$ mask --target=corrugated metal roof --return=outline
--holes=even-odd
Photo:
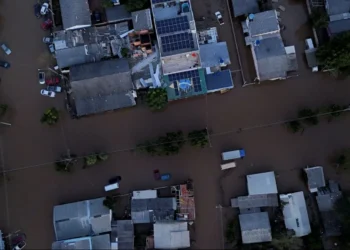
[[[203,68],[210,67],[220,66],[222,59],[222,62],[228,65],[231,64],[231,63],[227,46],[227,42],[221,42],[217,43],[212,43],[201,45],[199,46],[201,62],[201,65]]]
[[[234,15],[236,17],[243,15],[254,14],[260,12],[258,2],[257,0],[232,0]]]
[[[151,30],[153,29],[153,25],[152,20],[150,9],[143,9],[145,10],[136,11],[131,13],[134,27],[135,32],[136,31],[147,30]]]
[[[343,32],[350,31],[350,19],[343,19],[345,20],[341,20],[329,22],[328,27],[329,32],[333,35],[335,35]]]
[[[280,199],[283,204],[283,213],[284,217],[285,225],[287,229],[294,230],[295,236],[300,237],[308,235],[311,231],[310,223],[305,200],[304,195],[302,191],[294,193],[286,194],[281,194]]]
[[[262,195],[256,195],[244,196],[238,197],[234,199],[231,199],[231,206],[233,207],[237,207],[241,209],[251,208],[262,207],[275,207],[279,206],[277,194],[264,194]]]
[[[231,71],[229,70],[222,70],[224,71],[220,71],[210,74],[206,74],[205,79],[206,77],[207,93],[214,92],[226,89],[230,89],[234,87],[232,78]]]
[[[118,249],[134,249],[134,226],[132,220],[119,220],[117,221],[112,221],[112,229],[111,236],[112,242],[116,242],[118,245]]]
[[[64,29],[69,29],[75,26],[91,26],[91,18],[88,0],[60,0],[60,7],[62,15],[62,20]]]
[[[272,240],[271,232],[271,228],[269,220],[268,213],[266,212],[259,212],[261,213],[256,213],[240,214],[239,217],[240,225],[242,236],[242,242],[245,244],[257,243],[262,242],[268,242]]]
[[[326,8],[329,16],[330,15],[335,15],[349,12],[350,10],[350,1],[348,0],[326,0]]]
[[[255,14],[254,17],[253,21],[250,21],[249,24],[250,35],[253,37],[255,36],[259,36],[268,33],[279,32],[280,29],[279,26],[276,10],[268,10],[270,11],[266,11]]]
[[[154,244],[156,249],[173,249],[186,248],[190,247],[190,238],[188,229],[187,222],[168,222],[160,223],[158,222],[154,224]]]
[[[131,20],[131,13],[127,11],[125,5],[115,5],[117,6],[110,7],[105,9],[107,21],[110,22],[116,22],[126,20]]]
[[[278,193],[277,188],[275,177],[275,175],[273,171],[269,172],[261,173],[257,174],[247,175],[247,179],[248,191],[249,195],[270,194],[276,194]]]
[[[315,166],[317,167],[306,168],[304,169],[307,175],[308,181],[308,186],[310,190],[313,189],[324,187],[326,186],[323,170],[323,167],[319,166]]]

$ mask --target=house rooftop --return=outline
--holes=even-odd
[[[306,173],[308,181],[308,185],[310,192],[317,192],[317,189],[323,187],[327,186],[326,185],[323,169],[324,168],[320,166],[316,166],[314,167],[309,167],[304,169]]]
[[[65,30],[76,29],[87,27],[91,26],[91,18],[88,0],[61,0],[59,1],[60,5],[60,8],[62,17],[63,27]]]
[[[235,18],[236,17],[244,15],[253,14],[260,12],[258,2],[257,0],[232,0],[232,4],[234,13]]]
[[[285,225],[287,229],[294,230],[296,237],[300,237],[308,235],[311,231],[310,223],[306,204],[304,194],[301,190],[300,192],[285,194],[280,194],[280,199],[283,204],[283,214]]]
[[[111,244],[109,234],[102,234],[104,235],[100,235],[89,237],[78,238],[60,241],[57,241],[52,244],[52,249],[55,250],[78,249],[77,250],[85,249],[83,250],[99,250],[110,249]]]
[[[183,71],[187,71],[191,69],[193,70],[200,66],[201,64],[200,57],[198,51],[193,51],[195,52],[187,53],[181,53],[175,54],[161,58],[162,67],[164,75],[166,75],[176,73]]]
[[[111,232],[111,237],[112,245],[116,245],[118,250],[119,249],[134,249],[134,225],[132,221],[133,220],[119,220],[115,221],[112,221],[111,226],[112,231]]]
[[[163,79],[166,85],[167,89],[168,100],[174,100],[186,98],[199,95],[206,94],[207,92],[205,73],[204,69],[197,69],[195,70],[187,71],[179,73],[164,75]]]
[[[346,0],[327,0],[326,3],[326,9],[328,13],[329,16],[340,14],[347,13],[350,11],[350,1]]]
[[[261,13],[254,14],[254,17],[252,21],[247,21],[248,23],[248,27],[250,32],[250,36],[252,37],[259,36],[271,33],[279,32],[280,30],[276,10],[268,10],[270,11],[259,12]]]
[[[237,207],[241,209],[255,208],[266,207],[277,207],[279,206],[277,194],[265,194],[261,195],[255,195],[243,196],[232,199],[231,200],[231,206],[233,207]]]
[[[227,46],[227,42],[221,42],[217,43],[210,43],[202,45],[199,46],[201,62],[201,66],[204,68],[209,67],[213,67],[220,66],[222,63],[227,65],[231,64],[231,63]]]
[[[350,31],[350,15],[348,19],[345,19],[334,21],[329,22],[328,26],[328,30],[331,35],[335,35],[343,32]],[[350,1],[349,2],[350,4]]]
[[[271,194],[278,194],[276,182],[275,175],[273,171],[270,172],[267,172],[263,173],[248,175],[246,176],[248,185],[248,194],[250,195]]]
[[[103,204],[104,197],[96,199],[88,200],[55,206],[53,210],[54,224],[55,233],[57,241],[80,237],[89,236],[112,231],[111,230],[111,210],[105,207]]]
[[[114,5],[116,6],[106,8],[105,10],[107,22],[111,23],[116,22],[124,21],[133,19],[130,12],[126,10],[126,6],[124,5]]]
[[[268,80],[272,79],[285,78],[289,69],[289,63],[284,45],[281,37],[279,35],[267,38],[260,40],[259,45],[252,45],[252,49],[254,52],[257,63],[256,68],[257,74],[260,81]]]
[[[174,220],[174,216],[176,208],[176,199],[172,197],[170,198],[162,198],[140,199],[131,199],[131,215],[133,223],[137,224],[142,223],[150,223],[156,221]]]
[[[260,212],[258,213],[253,213],[241,214],[239,215],[239,219],[242,237],[242,240],[243,244],[247,244],[265,242],[270,242],[272,239],[271,232],[271,228],[269,220],[268,213],[266,212]]]
[[[132,82],[131,75],[127,59],[114,59],[95,63],[76,65],[70,68],[70,84],[72,89],[77,115],[81,116],[93,114],[137,105],[133,93],[134,86]]]
[[[178,222],[174,221],[172,222],[166,222],[160,223],[158,222],[153,225],[154,229],[154,245],[155,249],[171,249],[190,248],[190,234],[188,230],[188,226],[187,222]]]
[[[150,9],[146,9],[137,11],[131,13],[132,17],[132,20],[135,32],[136,31],[149,30],[153,30],[153,25],[152,20],[151,13]]]
[[[210,93],[228,89],[233,89],[234,85],[232,77],[231,72],[228,68],[227,70],[218,71],[210,74],[206,74],[205,76],[206,82],[207,92]]]

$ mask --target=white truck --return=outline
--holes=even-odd
[[[216,13],[215,11],[215,15],[220,25],[223,25],[224,23],[223,17],[222,16],[220,12],[221,11],[217,11]]]

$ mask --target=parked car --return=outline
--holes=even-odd
[[[109,180],[109,185],[106,185],[104,188],[104,189],[106,192],[114,190],[119,188],[119,183],[121,180],[122,179],[121,176],[117,176],[112,178]]]
[[[34,13],[37,18],[41,18],[41,12],[40,14],[41,7],[42,6],[38,3],[34,5]]]
[[[39,80],[39,84],[45,84],[45,72],[41,71],[39,71],[38,76]]]
[[[43,3],[40,10],[40,14],[42,15],[46,15],[49,9],[49,4],[47,3]]]
[[[315,59],[310,61],[309,63],[311,63],[310,66],[312,66],[312,72],[318,72],[319,70],[317,59],[316,60],[315,53],[316,49],[315,49],[312,38],[307,38],[305,41],[306,48],[305,53],[309,53],[311,60],[311,55],[313,54]]]
[[[220,25],[223,25],[224,23],[223,17],[222,16],[220,12],[218,11],[214,13],[216,14],[215,15]]]
[[[46,79],[46,84],[49,85],[56,85],[60,83],[60,78],[58,77],[53,77]]]
[[[171,178],[171,174],[167,173],[168,174],[162,174],[160,178],[162,181],[170,180]]]
[[[51,37],[43,37],[43,43],[49,44],[53,42],[53,38]]]
[[[9,55],[13,52],[4,44],[1,44],[1,47],[6,54]]]
[[[53,86],[47,86],[46,90],[51,91],[58,93],[62,92],[62,87],[55,85]]]
[[[10,68],[10,64],[9,63],[4,61],[0,61],[0,67],[6,68]]]
[[[153,171],[154,179],[156,180],[160,180],[161,176],[160,177],[160,173],[158,169],[157,169]]]
[[[41,27],[43,30],[47,30],[51,28],[52,28],[53,24],[53,21],[50,19],[45,20],[41,25]]]
[[[50,53],[53,53],[51,54],[55,53],[55,48],[53,44],[49,44],[49,47],[48,45]]]
[[[46,90],[44,89],[43,89],[40,91],[41,95],[49,97],[55,97],[56,93],[55,95],[55,92]]]

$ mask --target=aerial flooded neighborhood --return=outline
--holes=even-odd
[[[143,249],[325,250],[350,250],[350,138],[347,131],[350,121],[350,0],[36,0],[2,0],[0,7],[0,250],[41,249],[77,249],[86,250]]]

